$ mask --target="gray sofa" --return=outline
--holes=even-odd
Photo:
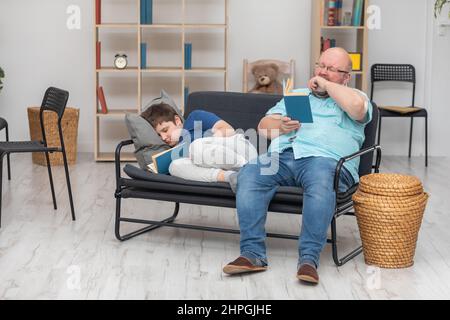
[[[220,232],[225,232],[238,234],[240,231],[216,227],[175,223],[181,203],[223,207],[235,208],[235,196],[228,183],[206,183],[186,180],[168,175],[160,175],[149,172],[127,163],[123,169],[127,176],[122,176],[121,151],[124,146],[132,144],[132,140],[119,142],[116,151],[115,159],[116,181],[116,189],[115,193],[116,203],[115,232],[117,239],[124,241],[162,226]],[[274,95],[221,92],[196,92],[190,94],[186,105],[185,118],[192,110],[201,109],[213,112],[236,128],[246,130],[250,128],[255,128],[268,109],[275,105],[283,97]],[[337,166],[336,175],[337,177],[345,161],[361,156],[359,172],[360,176],[378,171],[381,155],[381,149],[375,144],[375,137],[378,119],[378,109],[374,103],[373,120],[365,128],[366,139],[364,145],[359,152],[341,159]],[[134,198],[174,202],[175,208],[173,214],[161,221],[129,218],[123,215],[121,208],[121,200]],[[327,240],[332,246],[333,259],[336,265],[342,265],[360,253],[363,249],[359,245],[343,257],[339,257],[337,247],[337,234],[336,219],[341,216],[348,215],[354,215],[351,197],[359,185],[355,185],[345,193],[338,193],[337,197],[335,214],[331,224],[331,238]],[[280,187],[269,207],[269,211],[292,214],[302,214],[302,189],[294,187]],[[123,222],[144,225],[135,231],[124,235],[119,231]],[[268,233],[268,237],[274,237],[290,239],[298,239],[298,235]],[[374,162],[374,152],[376,156]]]

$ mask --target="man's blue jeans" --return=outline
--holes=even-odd
[[[255,163],[248,164],[240,170],[238,178],[236,202],[241,234],[240,245],[241,255],[251,259],[262,265],[267,265],[265,241],[266,235],[265,226],[268,207],[279,186],[295,186],[303,188],[303,221],[298,245],[299,255],[299,264],[306,261],[313,262],[318,266],[320,254],[326,242],[328,229],[335,211],[336,199],[336,194],[334,190],[334,179],[337,161],[331,158],[323,157],[309,157],[295,160],[292,148],[280,153],[276,153],[261,155]],[[348,170],[343,168],[340,175],[339,191],[345,191],[354,184],[354,180]],[[274,161],[278,161],[278,166],[274,165]]]

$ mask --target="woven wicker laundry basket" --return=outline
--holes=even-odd
[[[79,108],[71,108],[67,107],[62,118],[61,122],[68,164],[75,164],[77,157],[77,138],[78,132],[79,112]],[[58,118],[56,113],[54,112],[45,111],[43,117],[45,125],[45,130],[48,147],[60,147],[59,133],[57,124]],[[39,115],[40,109],[39,107],[28,107],[28,114],[30,134],[31,141],[43,141]],[[61,152],[55,152],[53,153],[49,153],[49,157],[51,165],[63,165],[63,157]],[[32,161],[36,164],[46,166],[46,160],[45,153],[40,152],[38,153],[32,153]]]
[[[354,205],[362,242],[365,262],[370,265],[374,265],[384,268],[404,268],[412,266],[416,247],[417,239],[428,197],[427,193],[423,189],[422,183],[416,177],[396,174],[371,174],[361,178],[358,191],[353,196]]]

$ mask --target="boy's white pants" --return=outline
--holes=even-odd
[[[243,134],[236,134],[229,137],[212,137],[196,139],[190,144],[189,151],[189,158],[182,158],[173,160],[169,168],[170,175],[186,179],[205,182],[217,182],[217,178],[220,170],[230,170],[237,171],[250,161],[258,157],[257,149],[247,140]]]

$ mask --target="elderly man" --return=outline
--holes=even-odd
[[[234,274],[266,270],[268,265],[265,243],[266,234],[265,227],[268,206],[279,186],[295,186],[303,188],[303,219],[298,247],[299,256],[297,268],[297,279],[315,284],[319,282],[318,270],[319,258],[327,239],[327,231],[334,213],[336,196],[333,186],[336,165],[340,158],[358,151],[364,142],[364,126],[371,121],[372,107],[368,98],[363,92],[347,86],[351,78],[352,63],[347,52],[341,48],[333,48],[324,52],[316,64],[315,75],[309,82],[309,89],[294,90],[311,92],[310,101],[314,123],[302,124],[287,117],[283,99],[273,107],[260,122],[258,128],[259,132],[272,140],[268,153],[259,157],[256,163],[248,164],[239,172],[237,188],[237,210],[241,232],[240,247],[241,254],[238,258],[224,267],[223,271],[228,274]],[[340,179],[340,191],[345,191],[359,180],[358,172],[359,158],[344,164]],[[272,165],[275,160],[278,164],[275,170]],[[269,169],[267,163],[272,163]]]

